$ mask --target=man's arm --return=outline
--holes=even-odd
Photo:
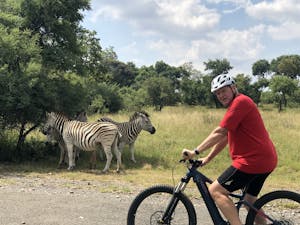
[[[196,151],[191,151],[187,149],[183,149],[183,151],[182,153],[184,158],[189,159],[187,158],[192,158],[197,154],[206,150],[212,147],[214,147],[207,157],[210,157],[206,160],[210,161],[216,155],[226,146],[227,142],[227,129],[219,126],[213,130],[209,135],[201,144],[197,146]]]
[[[198,145],[196,149],[197,149],[199,153],[204,151],[218,144],[220,144],[224,145],[225,139],[227,144],[227,129],[219,126],[218,127],[214,129],[206,139],[199,145]],[[222,147],[224,148],[226,145]]]

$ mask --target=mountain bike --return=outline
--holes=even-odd
[[[201,195],[214,225],[228,225],[229,223],[225,221],[210,194],[208,190],[208,184],[212,184],[212,180],[208,178],[198,170],[201,166],[201,161],[189,159],[187,163],[188,172],[183,176],[177,186],[174,187],[166,185],[157,185],[146,189],[137,195],[130,206],[127,217],[127,225],[160,225],[164,224],[168,225],[172,224],[183,225],[197,225],[197,217],[195,208],[191,200],[184,192],[190,180],[193,179]],[[237,209],[241,218],[246,225],[251,225],[255,224],[255,218],[258,215],[266,220],[267,224],[280,225],[300,225],[300,194],[286,190],[273,191],[262,196],[253,204],[252,204],[243,199],[246,193],[246,188],[237,193],[233,193],[230,195],[234,200]],[[198,224],[208,224],[208,220],[199,219]],[[242,210],[242,208],[248,208],[248,210]]]

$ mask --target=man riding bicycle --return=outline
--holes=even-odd
[[[239,93],[233,78],[226,74],[221,74],[214,78],[211,84],[211,91],[217,98],[223,106],[228,108],[218,127],[213,130],[204,141],[193,150],[183,149],[182,154],[184,159],[190,159],[208,149],[212,148],[209,154],[205,157],[200,159],[203,165],[208,163],[229,144],[229,153],[233,163],[210,185],[209,190],[211,195],[218,206],[231,225],[242,225],[240,220],[235,205],[228,195],[232,192],[242,188],[247,187],[245,198],[249,202],[254,203],[267,177],[275,168],[277,164],[277,153],[266,129],[260,114],[255,103],[247,96]],[[256,222],[259,224],[266,224],[265,218],[257,217]]]

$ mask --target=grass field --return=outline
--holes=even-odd
[[[184,173],[186,169],[183,165],[178,163],[183,148],[188,148],[192,149],[200,143],[218,124],[226,110],[224,109],[209,109],[202,107],[180,107],[166,107],[160,112],[147,110],[151,116],[151,120],[157,131],[153,136],[143,130],[135,145],[136,150],[135,154],[137,162],[136,165],[130,161],[130,157],[127,145],[124,151],[123,158],[123,164],[126,172],[121,174],[111,173],[104,175],[87,170],[89,153],[84,153],[74,172],[68,172],[65,170],[56,170],[57,159],[39,165],[28,163],[18,167],[20,171],[24,171],[28,174],[46,174],[50,172],[62,177],[73,179],[97,179],[108,182],[114,180],[124,183],[126,185],[117,186],[113,185],[107,190],[101,191],[130,191],[129,185],[145,187],[156,184],[163,183],[170,184],[177,183],[179,179]],[[266,126],[277,149],[279,157],[279,163],[277,168],[267,180],[264,190],[267,191],[275,189],[291,189],[300,191],[300,153],[299,149],[300,143],[300,109],[289,109],[279,114],[276,109],[268,108],[260,108]],[[210,178],[215,179],[230,163],[227,149],[224,149],[212,162],[202,169]],[[110,117],[117,121],[128,121],[129,113],[120,113],[118,114],[104,115]],[[89,121],[96,121],[101,115],[94,115],[89,117]],[[99,171],[103,169],[105,162],[98,162],[98,166]],[[115,159],[112,163],[111,171],[115,169],[116,164]]]

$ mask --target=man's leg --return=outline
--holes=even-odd
[[[255,219],[255,224],[258,224],[263,225],[267,224],[267,223],[266,219],[258,215],[257,215]],[[258,198],[249,194],[246,194],[244,198],[246,201],[252,204],[254,204],[254,203],[257,199]],[[247,208],[246,206],[247,210],[249,210],[248,206]]]
[[[218,181],[216,180],[210,185],[209,190],[210,193],[212,197],[223,214],[227,219],[229,221],[230,225],[242,225],[242,224],[239,217],[238,212],[233,202],[230,198],[229,196],[230,192],[227,191],[224,187],[220,185]]]

